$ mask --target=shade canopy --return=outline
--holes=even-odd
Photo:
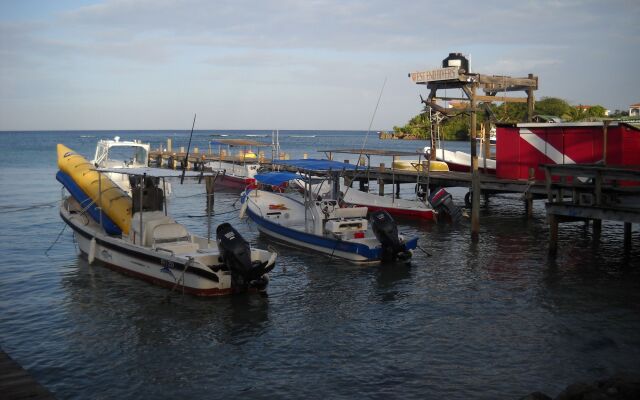
[[[272,164],[297,168],[301,170],[312,171],[328,171],[353,170],[357,169],[357,166],[352,164],[330,160],[320,159],[298,159],[296,160],[274,160]]]
[[[280,172],[272,172],[256,174],[254,177],[259,183],[277,186],[283,183],[291,180],[302,179],[302,176],[296,173],[284,171]]]

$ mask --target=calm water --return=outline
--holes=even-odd
[[[57,169],[55,144],[61,142],[92,159],[97,139],[115,136],[152,142],[154,148],[173,136],[174,146],[187,145],[188,132],[52,132],[0,133],[0,255],[0,346],[61,399],[215,398],[244,396],[248,398],[518,398],[537,389],[554,395],[573,381],[595,379],[621,371],[640,372],[640,250],[638,228],[634,226],[635,248],[629,255],[622,252],[622,225],[604,224],[601,242],[595,246],[582,224],[561,225],[558,259],[547,258],[547,229],[543,204],[536,202],[533,220],[525,220],[523,202],[516,196],[494,197],[482,211],[480,243],[472,245],[467,220],[457,227],[401,220],[400,231],[418,235],[424,252],[417,252],[410,266],[357,267],[280,246],[257,234],[255,227],[237,218],[237,192],[225,191],[216,193],[216,222],[231,221],[255,246],[274,246],[280,253],[267,298],[251,295],[211,299],[175,296],[167,303],[167,291],[78,259],[72,237],[56,213],[61,190],[54,176]],[[297,157],[321,148],[362,147],[364,132],[287,132],[281,132],[282,149]],[[176,186],[170,212],[197,233],[206,234],[202,188],[196,185]],[[414,151],[424,142],[380,141],[373,135],[367,139],[367,147]],[[205,150],[210,131],[197,132],[193,144]],[[467,149],[466,143],[448,143],[450,149]],[[463,189],[453,190],[457,202],[462,203]],[[231,138],[257,132],[232,132]]]

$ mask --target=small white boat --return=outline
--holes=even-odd
[[[338,199],[342,205],[367,207],[370,212],[383,210],[395,217],[400,217],[417,218],[427,220],[436,220],[438,214],[428,201],[417,198],[413,199],[408,199],[396,198],[392,195],[388,196],[381,196],[377,194],[358,190],[344,185],[344,179],[340,178],[339,196]],[[329,180],[324,180],[320,183],[311,184],[310,189],[313,196],[325,197],[331,192],[331,184]],[[304,181],[299,180],[295,183],[302,188],[304,188]]]
[[[60,169],[56,177],[70,193],[61,202],[60,216],[72,229],[80,251],[92,263],[98,261],[112,269],[180,292],[201,296],[214,296],[249,291],[265,292],[268,281],[268,272],[274,268],[276,253],[251,248],[236,230],[227,223],[219,225],[216,230],[217,240],[193,235],[183,226],[167,215],[162,191],[157,182],[168,177],[179,177],[183,172],[161,169],[142,168],[138,169],[126,168],[98,170],[83,157],[62,145],[58,145],[58,164]],[[122,191],[106,174],[119,172],[135,178],[131,197]],[[200,173],[184,172],[187,176],[200,176]]]
[[[94,158],[91,162],[96,168],[109,168],[113,169],[128,168],[141,168],[149,166],[149,162],[150,144],[136,140],[130,141],[119,140],[121,138],[115,135],[114,139],[104,139],[98,141]],[[128,174],[116,173],[104,173],[124,191],[131,195],[131,186]],[[171,187],[170,183],[166,183],[164,190],[166,196],[171,196]]]
[[[278,192],[285,182],[301,179],[301,175],[290,172],[274,172],[256,175],[256,180],[270,188],[276,188],[276,192],[265,189],[249,189],[243,194],[241,214],[246,214],[257,226],[259,231],[278,240],[295,246],[312,250],[354,263],[377,263],[391,261],[405,261],[411,258],[412,252],[417,246],[417,237],[409,239],[398,233],[397,226],[390,215],[384,211],[373,212],[367,220],[368,207],[340,207],[335,197],[327,196],[321,199],[312,198],[308,189],[301,192],[296,190],[285,193]],[[298,165],[301,172],[311,172],[315,175],[323,171],[347,168],[353,168],[353,165],[325,160],[293,160],[287,162],[288,167]]]
[[[452,171],[469,172],[471,168],[471,154],[459,151],[452,151],[439,148],[436,151],[436,160],[446,162]],[[492,159],[486,159],[486,167],[485,164],[485,159],[483,155],[478,155],[478,168],[482,170],[486,169],[489,174],[496,174],[496,160]],[[424,148],[425,157],[429,155],[431,151],[430,145]]]
[[[258,154],[253,151],[253,148],[264,147],[268,147],[272,145],[252,140],[236,139],[219,139],[210,141],[209,146],[210,155],[212,151],[212,146],[218,146],[218,160],[209,161],[205,165],[206,168],[220,172],[219,178],[217,179],[216,184],[228,187],[243,189],[248,185],[255,181],[254,177],[260,166]],[[241,147],[236,153],[232,155],[232,148]]]

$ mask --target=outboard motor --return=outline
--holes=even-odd
[[[460,208],[456,206],[453,202],[451,194],[447,192],[444,188],[442,188],[433,191],[429,197],[429,201],[433,208],[439,213],[447,215],[451,218],[452,223],[458,223],[462,215]]]
[[[268,283],[268,279],[265,275],[273,268],[274,264],[267,268],[268,262],[251,261],[251,250],[249,245],[239,233],[228,223],[223,223],[217,227],[216,232],[218,246],[221,251],[222,260],[231,272],[233,285],[239,292],[248,288],[256,288],[260,291],[264,290]]]
[[[372,212],[370,218],[372,229],[376,237],[381,243],[383,252],[381,257],[383,261],[392,261],[396,259],[405,260],[409,259],[411,256],[411,252],[407,250],[405,245],[400,243],[397,226],[394,220],[388,212],[383,210]]]

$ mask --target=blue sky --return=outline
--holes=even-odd
[[[407,72],[436,68],[450,51],[470,55],[472,72],[514,76],[539,75],[540,88],[535,96],[557,96],[576,104],[600,104],[610,109],[625,109],[632,103],[640,102],[640,1],[588,1],[444,1],[310,0],[306,1],[126,0],[82,1],[0,0],[0,130],[131,129],[189,129],[194,113],[198,113],[197,129],[367,129],[385,78],[386,83],[372,129],[380,130],[403,124],[421,110],[419,95],[427,96],[425,87],[413,84],[407,77]]]

